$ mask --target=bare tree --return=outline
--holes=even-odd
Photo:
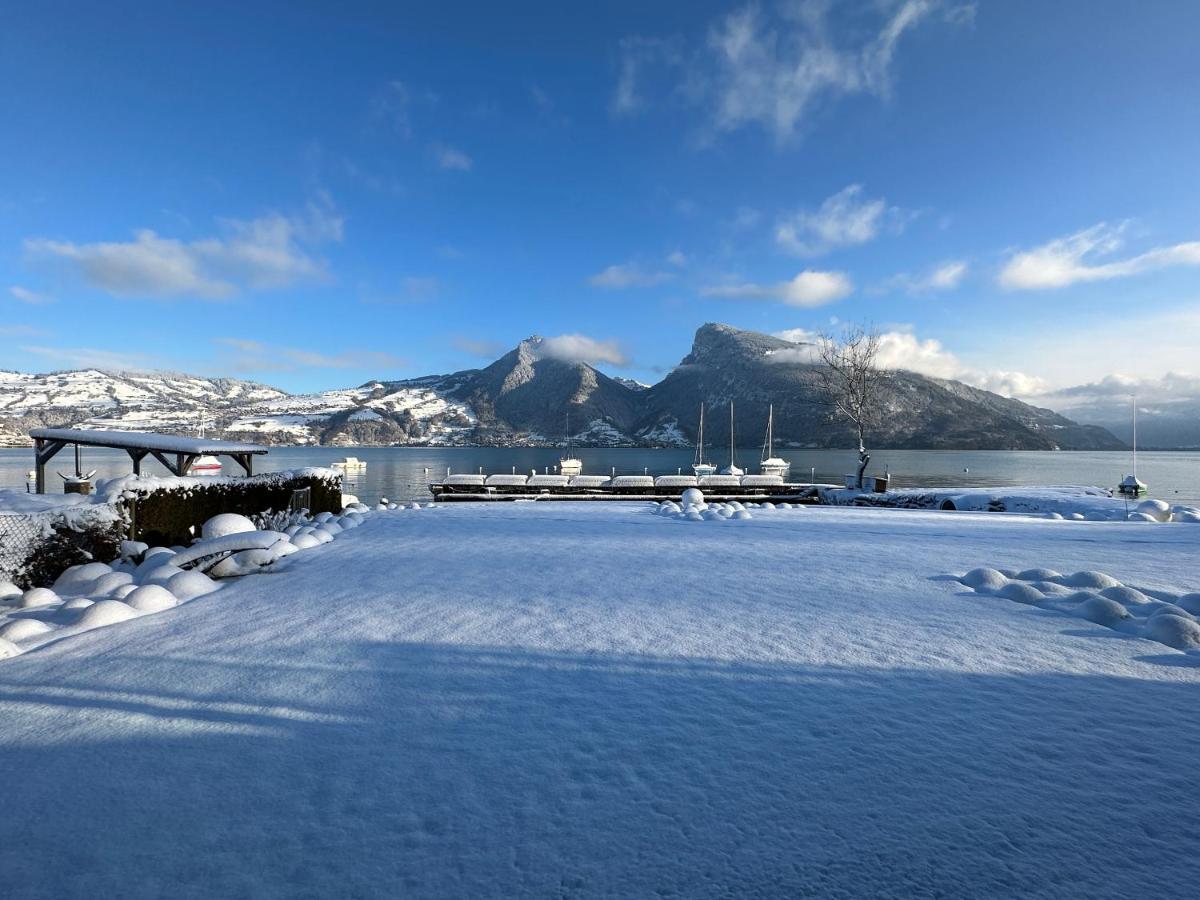
[[[817,365],[813,371],[820,400],[828,408],[831,419],[848,421],[856,429],[859,446],[859,463],[856,484],[859,489],[863,489],[865,472],[870,459],[866,446],[867,433],[882,419],[881,386],[886,374],[877,364],[881,336],[876,329],[857,325],[848,328],[839,335],[821,334],[817,344]]]

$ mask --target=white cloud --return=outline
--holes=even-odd
[[[840,300],[852,292],[853,284],[843,272],[804,270],[788,281],[768,284],[748,283],[738,283],[703,287],[700,292],[702,296],[732,299],[751,299],[774,300],[790,306],[801,307],[816,307]]]
[[[1001,270],[998,280],[1002,287],[1015,290],[1048,289],[1065,287],[1073,284],[1127,277],[1144,272],[1175,266],[1200,266],[1200,242],[1188,242],[1156,248],[1144,253],[1122,259],[1103,261],[1122,247],[1125,225],[1101,224],[1055,240],[1034,249],[1015,253]]]
[[[1021,372],[980,370],[967,365],[935,339],[921,339],[910,331],[897,329],[881,332],[877,362],[883,369],[902,369],[937,378],[959,381],[1006,396],[1026,396],[1046,390],[1046,384],[1042,379]],[[794,328],[774,333],[776,337],[791,341],[800,346],[773,352],[771,359],[774,363],[808,363],[817,361],[816,346],[822,338],[819,333],[802,328]]]
[[[679,267],[685,267],[688,263],[688,257],[681,251],[676,250],[666,257],[666,261],[670,264]]]
[[[594,287],[611,290],[651,287],[673,280],[675,276],[672,272],[658,271],[648,271],[633,263],[610,265],[606,269],[589,277],[588,283]]]
[[[883,198],[868,200],[862,196],[862,185],[852,184],[825,199],[816,211],[801,210],[778,223],[775,236],[777,244],[786,251],[797,256],[819,256],[839,247],[866,243],[874,239],[886,225],[898,230],[903,227],[903,213],[897,208],[888,206]]]
[[[214,343],[231,349],[226,364],[239,371],[292,371],[311,368],[364,369],[398,368],[408,364],[403,358],[389,353],[373,351],[351,350],[334,355],[297,348],[268,345],[258,341],[239,338],[217,338]]]
[[[464,152],[451,146],[439,144],[433,144],[430,149],[435,163],[439,168],[449,171],[470,171],[473,167],[473,159]]]
[[[417,88],[397,79],[385,84],[376,94],[371,103],[371,114],[374,119],[385,123],[404,138],[410,138],[413,132],[412,111],[414,107],[436,105],[439,99],[437,94],[427,89]]]
[[[313,256],[306,245],[341,240],[344,220],[326,204],[311,204],[303,215],[290,216],[274,213],[249,221],[230,219],[220,220],[223,236],[190,241],[165,238],[148,229],[137,231],[133,241],[82,244],[44,239],[29,239],[24,244],[27,254],[36,260],[47,260],[68,266],[90,286],[120,297],[193,297],[212,300],[231,297],[243,290],[268,290],[327,280],[329,276],[324,262]]]
[[[963,260],[951,260],[942,263],[922,274],[901,273],[888,279],[882,284],[881,289],[901,289],[910,294],[922,294],[955,289],[969,272],[969,264]]]
[[[582,334],[572,333],[542,339],[538,349],[542,356],[570,362],[583,362],[595,365],[605,363],[620,366],[626,365],[628,357],[617,340],[599,340]]]
[[[44,294],[38,293],[18,285],[14,285],[9,288],[9,293],[12,298],[18,302],[30,305],[42,305],[54,302],[54,298]]]
[[[36,328],[32,326],[21,324],[13,325],[0,325],[0,336],[7,337],[25,337],[42,336],[48,333],[42,329]]]
[[[627,115],[638,111],[647,105],[639,91],[639,85],[646,68],[655,65],[677,65],[681,61],[679,41],[675,39],[664,39],[630,36],[621,40],[618,47],[618,78],[610,104],[610,111],[615,115]]]
[[[703,97],[710,110],[712,128],[717,132],[730,132],[749,125],[759,125],[781,142],[792,138],[814,108],[824,101],[859,94],[887,97],[891,90],[891,68],[897,44],[904,33],[919,24],[937,4],[931,0],[907,0],[899,5],[868,39],[846,48],[835,45],[828,17],[828,3],[814,3],[801,6],[777,22],[769,22],[758,5],[750,5],[723,18],[710,30],[701,72],[692,76],[703,83]]]

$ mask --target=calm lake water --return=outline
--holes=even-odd
[[[952,451],[879,450],[873,454],[871,472],[891,471],[895,487],[926,486],[930,487],[1082,484],[1113,488],[1131,466],[1128,452]],[[355,448],[285,447],[255,459],[256,472],[265,472],[307,466],[326,466],[350,453],[367,462],[367,471],[346,481],[346,490],[371,503],[384,496],[397,500],[429,499],[427,483],[452,472],[528,472],[556,466],[562,452],[555,448],[494,449],[490,448]],[[1200,452],[1143,452],[1138,457],[1138,476],[1150,486],[1151,495],[1175,502],[1200,502]],[[586,473],[662,474],[691,471],[691,450],[578,449]],[[811,472],[820,482],[841,483],[844,473],[854,472],[856,455],[853,451],[781,451],[779,455],[791,461],[793,478],[807,481]],[[0,449],[0,488],[24,490],[26,473],[32,468],[32,450]],[[84,448],[84,471],[96,469],[98,479],[129,473],[129,457],[122,452]],[[70,473],[74,463],[70,448],[54,459],[47,472],[49,490],[60,491],[61,480],[54,472]],[[748,448],[738,453],[739,464],[751,471],[756,470],[759,448]],[[166,474],[156,463],[146,460],[145,473]],[[225,474],[241,474],[236,464],[226,460]]]

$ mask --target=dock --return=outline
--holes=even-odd
[[[430,483],[429,489],[435,500],[442,502],[486,502],[528,500],[549,501],[648,501],[679,500],[684,491],[694,487],[702,491],[707,499],[724,501],[761,501],[818,504],[820,488],[832,486],[784,481],[782,476],[760,475],[727,476],[723,475],[690,476],[684,475],[581,475],[571,476],[556,474],[462,474],[447,476],[440,481]]]

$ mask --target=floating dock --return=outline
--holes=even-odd
[[[648,475],[581,475],[571,476],[555,474],[463,474],[448,476],[440,481],[431,483],[429,489],[435,500],[449,502],[478,502],[523,500],[582,501],[679,500],[683,492],[691,487],[701,489],[707,499],[724,501],[739,500],[803,503],[819,503],[819,488],[832,486],[785,482],[781,476],[759,475],[728,476]]]

